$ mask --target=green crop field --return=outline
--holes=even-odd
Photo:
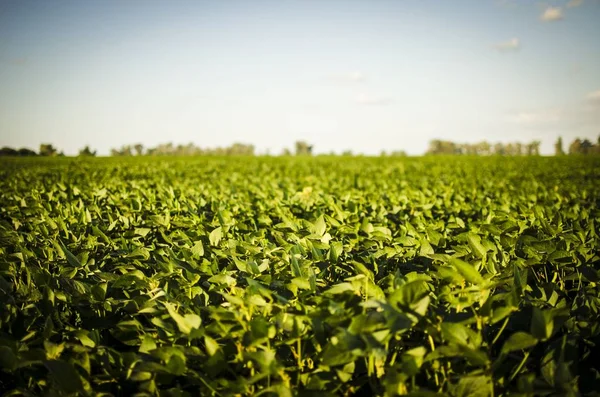
[[[307,396],[311,395],[598,396],[600,344],[600,159],[589,157],[430,157],[414,158],[310,157],[69,158],[2,159],[0,166],[0,394],[15,395]]]

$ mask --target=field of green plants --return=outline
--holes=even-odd
[[[351,395],[474,396],[599,396],[600,374],[600,159],[581,157],[431,157],[415,158],[307,157],[207,158],[91,158],[1,159],[0,169],[0,395],[165,396],[347,396]]]

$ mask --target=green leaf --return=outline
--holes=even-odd
[[[209,240],[211,245],[214,246],[218,246],[221,240],[222,236],[222,227],[218,227],[212,231],[209,235]]]
[[[349,351],[343,348],[335,346],[328,345],[324,351],[322,355],[321,361],[323,365],[330,366],[336,366],[345,365],[354,361],[355,361],[356,357]]]
[[[422,256],[426,256],[435,254],[435,252],[432,247],[430,243],[426,240],[422,239],[420,243],[420,250],[419,254]]]
[[[354,293],[355,289],[354,287],[351,283],[345,282],[334,285],[334,286],[325,291],[326,294],[335,295],[343,293],[349,291],[353,291]]]
[[[75,337],[80,341],[82,345],[90,348],[94,348],[97,344],[88,336],[88,332],[86,331],[80,330],[82,331],[76,331],[75,333]]]
[[[481,375],[479,376],[461,376],[457,384],[452,387],[454,397],[490,397],[493,385],[490,376]]]
[[[64,244],[59,239],[59,243],[62,250],[66,258],[68,263],[73,267],[77,268],[82,267],[82,266],[78,258],[70,252]]]
[[[198,329],[201,324],[201,320],[199,316],[195,314],[187,314],[183,316],[179,315],[172,305],[165,302],[163,304],[167,309],[168,313],[175,322],[181,332],[187,335],[194,329]]]
[[[389,296],[388,301],[393,304],[399,304],[405,306],[410,306],[418,302],[429,294],[430,290],[429,285],[423,280],[418,279],[401,285]]]
[[[7,346],[0,346],[0,368],[8,371],[12,371],[15,367],[18,361],[17,357],[14,353],[12,349]]]
[[[170,373],[177,376],[181,376],[185,373],[187,369],[186,364],[185,357],[181,357],[180,355],[174,354],[169,358],[166,366]]]
[[[572,254],[566,251],[560,250],[555,250],[549,255],[548,256],[548,260],[551,262],[566,262],[572,258]]]
[[[192,254],[197,258],[204,256],[204,249],[203,244],[201,240],[197,240],[191,249]]]
[[[481,340],[481,335],[471,329],[463,324],[457,323],[444,322],[441,326],[442,334],[446,340],[452,343],[455,343],[473,348],[474,349],[480,347],[482,339]]]
[[[518,331],[511,335],[505,342],[500,353],[505,354],[515,351],[526,349],[535,346],[538,342],[538,340],[530,334],[523,332]]]
[[[553,329],[553,316],[551,310],[542,310],[534,306],[533,310],[531,322],[531,334],[538,339],[542,340],[546,340],[551,336]]]
[[[337,262],[339,258],[343,251],[343,244],[340,242],[331,242],[330,245],[329,258],[333,263]]]
[[[220,348],[218,344],[214,339],[207,335],[205,335],[204,338],[205,345],[206,351],[209,356],[211,356],[215,355]]]
[[[151,232],[151,229],[149,228],[135,228],[134,231],[135,234],[140,236],[145,237]]]
[[[107,237],[105,233],[96,226],[92,226],[92,234],[97,237],[101,240],[108,244],[110,244],[111,240]]]
[[[64,343],[59,344],[55,344],[51,342],[47,341],[44,341],[44,346],[46,354],[46,357],[50,360],[54,359],[58,359],[62,353],[65,347]]]
[[[106,282],[102,283],[99,283],[93,286],[91,290],[93,298],[99,301],[103,301],[106,298],[107,284]]]
[[[311,290],[311,286],[309,281],[307,278],[301,277],[297,277],[293,279],[290,281],[300,289],[307,290]]]
[[[43,363],[49,371],[52,378],[60,389],[64,392],[69,393],[84,392],[83,384],[80,376],[71,363],[60,360],[48,360]]]
[[[153,350],[157,348],[156,341],[155,343],[155,338],[147,334],[144,337],[139,349],[140,354],[141,353],[148,353]]]
[[[216,284],[231,286],[236,284],[236,279],[227,274],[222,273],[214,276],[208,279],[208,282]]]
[[[487,249],[481,244],[481,237],[471,232],[470,231],[467,235],[467,240],[469,245],[477,257],[481,258],[485,257],[487,253]]]
[[[313,230],[314,234],[318,235],[319,236],[323,236],[326,230],[326,224],[323,215],[320,215],[314,223]]]
[[[126,256],[129,258],[148,260],[150,257],[150,252],[144,247],[137,247],[137,248]]]
[[[481,286],[485,283],[484,279],[474,266],[460,259],[456,258],[450,258],[450,265],[454,266],[461,275],[469,282],[473,284]]]

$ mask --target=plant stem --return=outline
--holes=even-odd
[[[513,373],[509,379],[509,382],[511,382],[516,376],[520,371],[525,363],[530,353],[531,352],[526,352],[524,356],[519,365]]]
[[[498,332],[493,340],[492,339],[491,345],[495,344],[498,339],[505,328],[509,320],[509,317],[507,317],[504,322],[502,326]]]

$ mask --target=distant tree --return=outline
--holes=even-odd
[[[442,152],[442,141],[437,139],[436,139],[429,141],[429,147],[427,151],[428,154],[441,154]]]
[[[41,143],[39,152],[40,156],[56,156],[57,154],[57,149],[52,146],[54,145],[50,144],[42,144]]]
[[[456,142],[434,139],[429,142],[429,147],[425,154],[464,155],[488,155],[493,154],[497,155],[520,156],[525,154],[532,155],[539,155],[539,151],[541,143],[540,141],[534,141],[527,144],[519,142],[510,142],[506,143],[498,142],[493,145],[486,141],[475,143],[456,143]]]
[[[455,145],[457,146],[456,147],[458,154],[470,155],[474,154],[474,148],[472,144],[466,143],[460,143]]]
[[[593,143],[588,139],[581,140],[580,138],[576,138],[569,146],[569,154],[576,154],[591,155],[600,154],[600,136],[596,144]]]
[[[462,154],[467,149],[461,144],[457,144],[453,142],[449,141],[445,141],[436,139],[430,141],[428,151],[425,153],[430,154]]]
[[[289,156],[291,155],[291,151],[287,148],[284,148],[281,153],[282,156]]]
[[[37,153],[31,149],[25,148],[16,149],[8,147],[4,147],[0,149],[0,156],[8,157],[8,156],[12,157],[31,156],[37,156]]]
[[[577,138],[570,144],[569,149],[569,154],[580,154],[582,153],[581,148],[582,143],[581,139]]]
[[[505,146],[505,155],[510,156],[514,156],[515,154],[515,146],[514,144],[509,142]]]
[[[529,156],[533,155],[533,151],[534,149],[532,144],[531,143],[527,143],[529,144],[526,144],[526,151],[528,156]]]
[[[586,155],[588,154],[592,154],[594,151],[594,145],[590,140],[586,139],[585,139],[581,142],[581,146],[580,149],[581,153]]]
[[[514,155],[518,156],[522,156],[523,154],[523,144],[519,142],[516,142],[514,146]]]
[[[479,145],[477,144],[466,144],[465,146],[465,150],[466,154],[471,155],[478,155],[479,153]]]
[[[254,151],[255,149],[253,145],[238,143],[234,143],[233,145],[225,149],[226,154],[231,155],[254,155]]]
[[[131,145],[124,145],[119,149],[111,148],[110,152],[112,157],[113,156],[131,156],[132,154],[132,149]]]
[[[390,154],[391,157],[403,157],[407,156],[407,153],[405,151],[401,150],[394,150],[396,151],[392,151]]]
[[[313,146],[304,141],[296,141],[295,144],[296,155],[312,155],[313,147]]]
[[[565,154],[563,148],[563,142],[562,137],[559,136],[554,146],[555,152],[555,156],[560,156]]]
[[[344,156],[352,156],[353,154],[352,150],[346,150],[344,151],[343,151],[341,155]]]
[[[451,141],[444,141],[443,143],[443,147],[444,153],[451,154],[455,154],[460,155],[458,154],[463,154],[465,148],[460,143],[456,143]]]
[[[536,140],[531,142],[526,145],[527,155],[539,155],[539,150],[541,142]]]
[[[503,143],[497,142],[499,143],[494,144],[494,154],[499,155],[505,155],[506,153],[505,145]]]
[[[4,147],[0,149],[0,156],[17,156],[19,155],[17,150],[14,149],[9,147]]]
[[[20,156],[37,156],[37,153],[34,151],[30,149],[26,148],[22,148],[17,151],[17,155]]]
[[[463,149],[462,151],[461,145],[451,141],[443,141],[443,150],[445,154],[463,154]]]
[[[86,145],[84,148],[79,151],[79,156],[84,156],[91,157],[96,156],[96,151],[92,151],[89,146],[90,145]]]
[[[189,155],[202,155],[204,151],[200,148],[195,146],[194,144],[190,142],[186,147],[186,153]]]
[[[169,144],[160,144],[157,146],[153,148],[148,148],[146,151],[147,154],[152,155],[166,155],[171,154],[172,150],[172,143],[167,143]]]
[[[237,156],[242,155],[251,156],[255,155],[255,145],[236,142],[227,147],[205,148],[201,148],[192,143],[174,145],[173,143],[169,142],[160,144],[155,147],[150,147],[145,150],[146,155],[169,156],[194,156],[199,155],[222,156]],[[112,149],[110,153],[114,156],[129,156],[134,153],[139,156],[143,154],[144,148],[140,143],[133,145],[125,145],[119,149]]]
[[[482,155],[487,155],[491,154],[491,148],[492,150],[490,143],[486,141],[482,141],[476,145],[477,147],[477,154]]]
[[[540,141],[534,141],[528,144],[524,144],[519,142],[512,142],[504,143],[498,142],[493,145],[486,141],[475,143],[458,143],[436,139],[430,141],[426,154],[437,154],[487,155],[493,154],[498,155],[519,156],[524,154],[535,155],[539,155]]]

